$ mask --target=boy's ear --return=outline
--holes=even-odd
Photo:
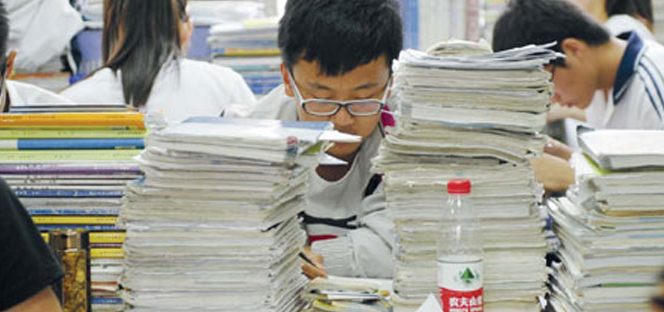
[[[590,55],[590,49],[589,45],[585,42],[581,40],[573,38],[567,38],[562,41],[561,48],[564,53],[568,59],[572,58],[578,60],[586,60]]]
[[[285,88],[285,92],[287,96],[291,97],[295,97],[295,95],[293,90],[289,73],[287,68],[285,64],[283,62],[280,67],[282,78]]]

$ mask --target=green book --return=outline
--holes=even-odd
[[[0,140],[13,139],[98,139],[125,138],[144,138],[146,135],[146,131],[142,130],[59,130],[0,130]]]
[[[26,151],[0,151],[0,161],[3,163],[23,163],[46,162],[65,162],[88,161],[129,161],[142,152],[137,148],[136,150],[38,150],[34,151],[30,150]]]

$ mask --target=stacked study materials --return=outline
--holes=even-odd
[[[481,219],[485,256],[485,311],[539,311],[537,297],[544,294],[547,275],[545,259],[546,244],[543,232],[544,223],[538,203],[540,195],[529,159],[542,153],[545,141],[538,132],[543,128],[552,87],[549,74],[542,67],[557,55],[542,46],[533,46],[497,53],[480,54],[484,47],[478,43],[477,51],[471,51],[472,44],[457,41],[437,46],[436,51],[465,51],[460,56],[432,56],[418,51],[408,50],[403,52],[395,66],[395,82],[394,99],[398,105],[397,125],[382,143],[378,157],[374,159],[375,171],[384,174],[388,208],[395,222],[396,241],[393,303],[398,310],[415,310],[426,298],[429,293],[437,293],[436,268],[436,243],[438,231],[438,218],[446,199],[445,185],[448,180],[461,177],[473,183],[472,200]]]
[[[650,311],[649,300],[654,291],[657,278],[664,265],[664,131],[604,130],[580,134],[579,140],[585,155],[577,154],[573,156],[573,164],[577,173],[577,185],[568,191],[568,197],[550,200],[548,206],[554,221],[554,229],[563,244],[557,253],[562,263],[555,265],[553,274],[551,304],[556,312],[613,311]]]
[[[41,231],[66,228],[84,228],[92,231],[90,236],[92,264],[93,311],[121,311],[124,306],[119,296],[117,282],[122,269],[122,253],[121,245],[124,239],[124,232],[116,227],[121,201],[126,184],[140,176],[140,169],[132,158],[139,154],[143,146],[145,128],[142,114],[127,111],[125,105],[70,105],[66,106],[36,106],[16,107],[8,114],[0,115],[0,174],[20,198]]]
[[[280,52],[277,41],[278,33],[278,22],[274,19],[265,19],[263,20],[248,20],[241,23],[225,23],[213,26],[210,31],[210,37],[208,41],[213,51],[213,63],[231,68],[242,75],[254,94],[263,96],[281,84],[280,64],[281,64]]]
[[[655,21],[654,24],[655,30],[654,28],[654,33],[658,42],[660,43],[664,43],[664,1],[659,0],[655,0],[653,3],[653,13]]]
[[[306,152],[322,148],[320,141],[329,123],[283,123],[275,121],[238,120],[217,118],[195,118],[148,135],[146,150],[139,156],[139,163],[145,174],[144,179],[130,185],[120,217],[127,230],[125,268],[122,284],[126,290],[124,297],[134,311],[299,311],[302,307],[300,292],[306,281],[301,272],[298,256],[306,239],[296,216],[305,208],[304,196],[310,168],[317,163],[316,155]]]
[[[392,307],[387,299],[390,295],[391,285],[386,285],[385,280],[375,280],[337,277],[333,276],[326,278],[317,278],[308,284],[302,297],[308,300],[309,304],[306,311],[313,312],[349,312],[353,311],[376,312],[387,312],[392,311]]]

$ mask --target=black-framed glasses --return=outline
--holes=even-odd
[[[387,81],[384,93],[381,99],[369,99],[345,101],[337,101],[325,99],[320,99],[314,98],[305,100],[299,90],[291,72],[289,71],[288,73],[294,90],[300,104],[305,112],[310,115],[316,116],[327,117],[332,116],[339,112],[342,108],[346,108],[349,113],[353,116],[360,117],[367,117],[376,115],[381,113],[386,104],[387,99],[391,85],[391,76]]]

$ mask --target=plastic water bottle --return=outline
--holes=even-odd
[[[483,282],[484,278],[483,263],[483,249],[479,219],[469,199],[471,191],[471,183],[467,180],[450,180],[447,186],[449,197],[447,204],[442,211],[440,222],[440,233],[438,239],[438,283],[442,305],[444,312],[484,312]]]

